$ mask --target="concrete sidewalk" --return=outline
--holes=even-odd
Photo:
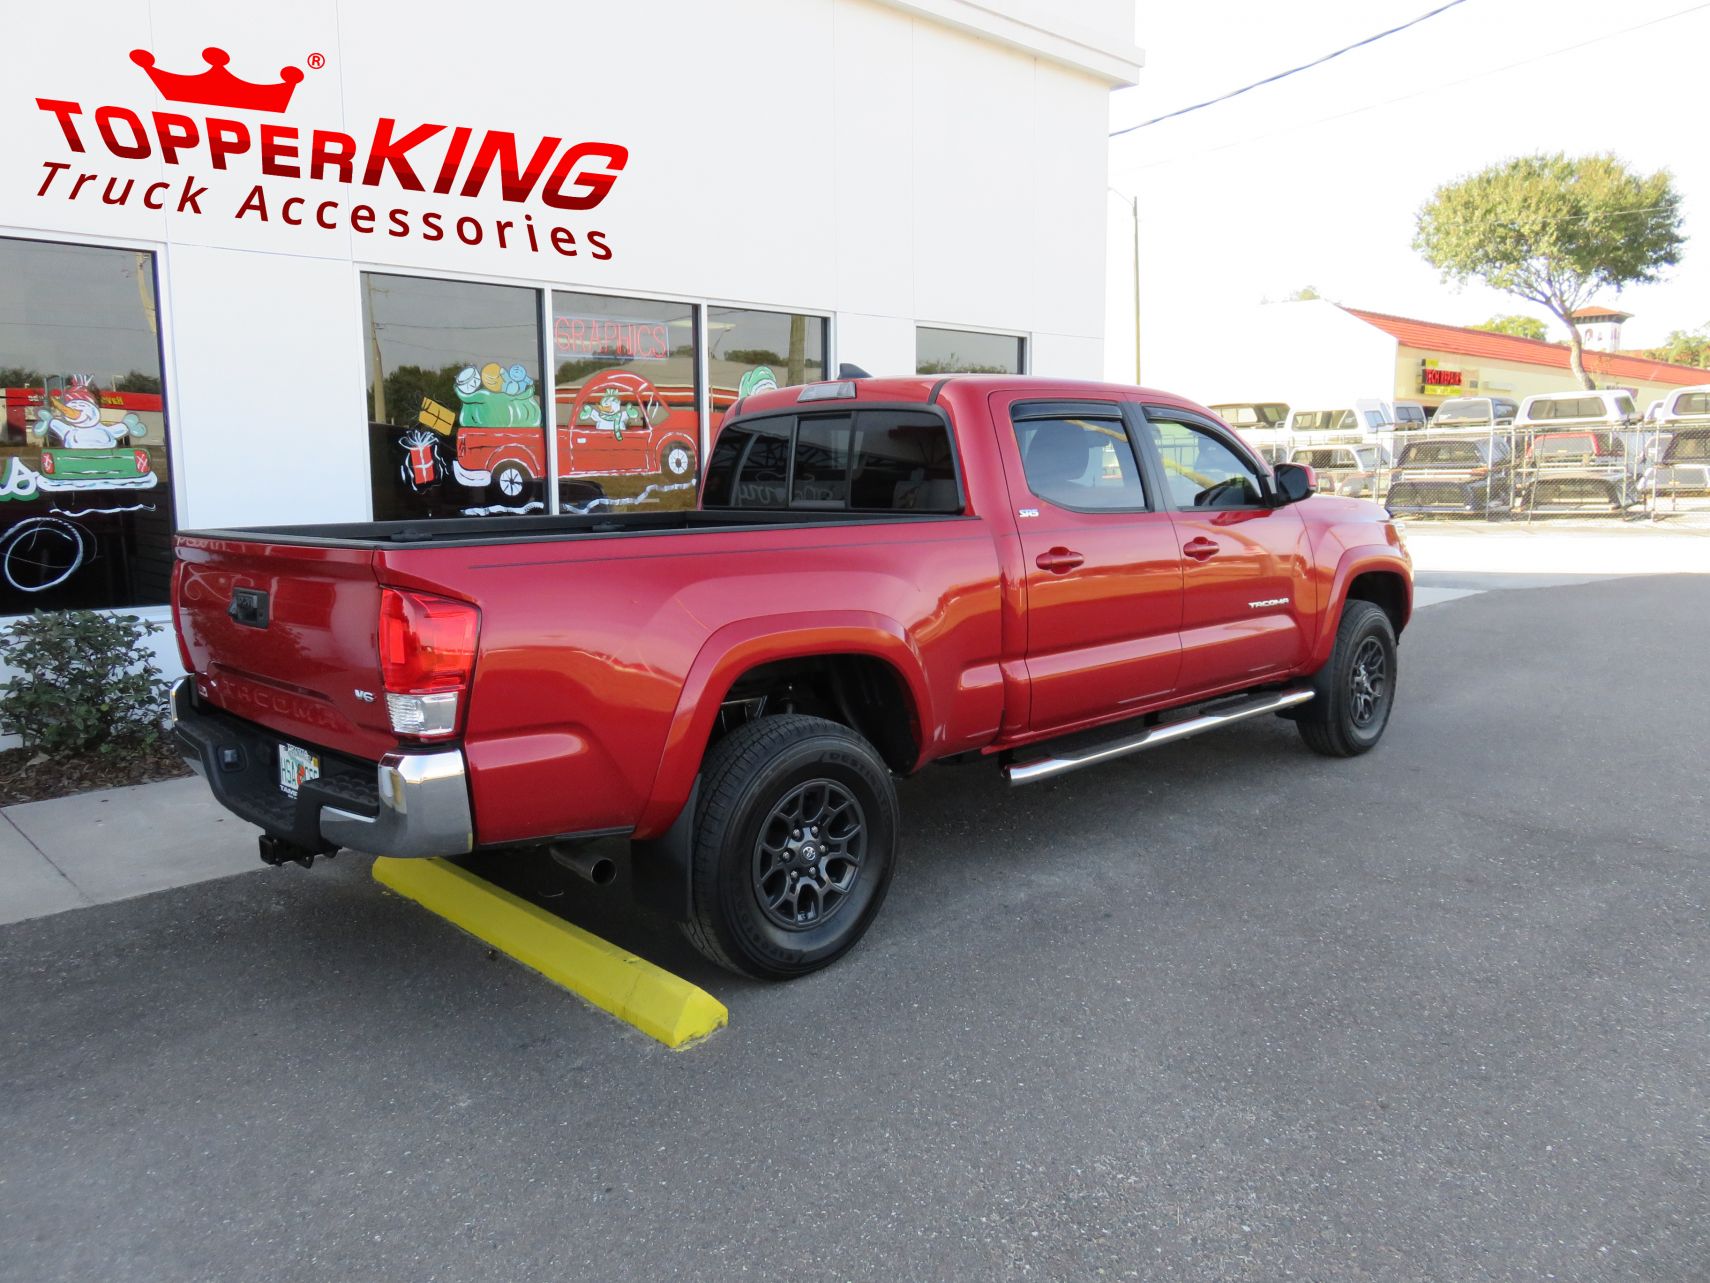
[[[0,925],[257,869],[255,829],[217,805],[202,778],[194,777],[108,790],[0,808]]]

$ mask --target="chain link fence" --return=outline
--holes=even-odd
[[[1710,421],[1688,426],[1642,425],[1627,427],[1554,425],[1536,426],[1490,425],[1483,429],[1391,429],[1374,433],[1301,433],[1264,451],[1274,460],[1306,464],[1315,470],[1320,492],[1372,499],[1385,505],[1397,516],[1498,522],[1567,516],[1637,521],[1693,511],[1710,512]]]

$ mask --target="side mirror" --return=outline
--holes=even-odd
[[[1311,496],[1316,491],[1317,482],[1314,470],[1308,464],[1280,463],[1273,468],[1278,506],[1299,502]]]

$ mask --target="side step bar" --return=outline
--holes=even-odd
[[[1303,704],[1313,698],[1313,690],[1303,687],[1242,698],[1237,701],[1208,706],[1213,710],[1182,721],[1154,726],[1134,735],[1045,758],[1008,766],[1004,770],[1005,777],[1013,785],[1037,782],[1167,743],[1187,738],[1239,721]]]

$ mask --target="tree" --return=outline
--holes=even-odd
[[[1321,299],[1323,295],[1313,286],[1309,285],[1292,291],[1283,301],[1308,301]]]
[[[1414,247],[1448,279],[1462,285],[1471,278],[1546,308],[1569,329],[1572,369],[1584,388],[1595,386],[1584,370],[1582,339],[1570,314],[1598,293],[1651,282],[1679,261],[1682,250],[1680,199],[1668,170],[1639,176],[1610,154],[1573,158],[1557,153],[1516,158],[1439,188],[1418,214]]]
[[[1710,325],[1695,331],[1672,330],[1661,347],[1649,350],[1648,354],[1652,359],[1677,364],[1710,369]]]
[[[1543,322],[1533,317],[1517,314],[1499,314],[1482,323],[1472,325],[1468,328],[1536,340],[1546,340],[1547,330]]]

